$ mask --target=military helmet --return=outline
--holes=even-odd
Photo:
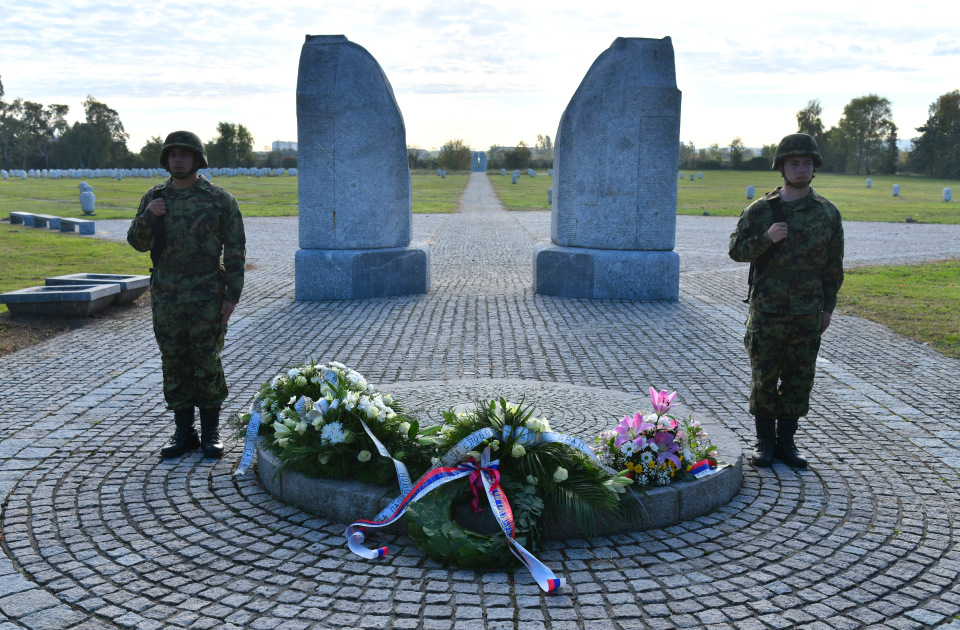
[[[169,134],[165,141],[161,152],[160,163],[164,169],[169,170],[168,161],[168,154],[171,147],[182,147],[190,149],[196,154],[196,160],[194,165],[195,169],[204,168],[208,166],[206,153],[202,143],[197,135],[188,131],[176,131]]]
[[[772,166],[772,170],[778,170],[786,157],[799,155],[810,156],[813,160],[815,168],[822,165],[821,155],[817,144],[814,138],[808,134],[802,133],[796,133],[785,136],[778,145]]]

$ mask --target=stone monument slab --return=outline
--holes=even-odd
[[[571,297],[658,300],[678,300],[679,258],[675,252],[676,206],[681,92],[677,89],[672,41],[665,39],[619,38],[597,58],[571,99],[560,120],[555,142],[551,232],[553,245],[538,248],[533,261],[536,292]]]
[[[299,243],[301,248],[296,257],[296,299],[301,300],[346,299],[425,292],[429,289],[428,252],[426,245],[410,246],[412,215],[411,192],[404,123],[391,86],[381,67],[369,52],[341,35],[307,36],[301,51],[297,90],[298,141]]]

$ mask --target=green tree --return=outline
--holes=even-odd
[[[729,146],[729,153],[731,164],[734,169],[740,169],[744,160],[745,147],[741,138],[739,137],[735,137]]]
[[[547,160],[553,160],[553,144],[550,136],[538,134],[535,146],[537,153],[538,159]]]
[[[139,155],[140,162],[143,167],[154,168],[158,166],[160,157],[164,143],[164,139],[159,136],[153,136],[148,139],[140,150]]]
[[[913,148],[909,155],[908,164],[913,171],[926,173],[929,177],[952,178],[960,178],[960,91],[954,90],[940,96],[929,106],[927,122],[916,130],[922,134],[913,140]]]
[[[125,131],[118,112],[89,95],[83,103],[85,114],[85,123],[76,122],[73,126],[66,129],[56,142],[55,148],[58,165],[63,168],[79,167],[84,168],[104,168],[125,166],[131,162],[131,155],[126,143],[129,136]]]
[[[806,133],[818,139],[824,132],[824,127],[821,119],[822,109],[819,99],[814,99],[809,101],[805,108],[797,112],[796,116],[798,124],[798,133]]]
[[[438,163],[440,168],[452,170],[469,170],[472,152],[470,147],[464,144],[462,139],[448,140],[441,148]]]
[[[697,155],[695,144],[689,141],[685,144],[680,142],[679,151],[679,168],[690,168]]]
[[[880,169],[891,144],[891,138],[895,145],[897,128],[893,122],[890,100],[871,94],[866,96],[852,99],[844,109],[844,113],[837,126],[839,139],[844,150],[843,170],[848,170],[852,164],[854,173],[859,173],[862,167],[868,176],[872,168],[876,170]],[[831,143],[835,139],[831,133]]]
[[[506,168],[511,169],[527,169],[531,158],[531,152],[527,144],[521,140],[514,149],[504,153],[504,163]]]
[[[218,135],[205,146],[208,157],[208,161],[211,166],[226,167],[245,167],[253,165],[253,136],[244,125],[226,122],[220,122],[217,127]]]

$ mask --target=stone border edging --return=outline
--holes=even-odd
[[[716,422],[704,422],[704,414],[694,414],[706,427],[721,456],[732,462],[721,465],[719,472],[697,480],[673,483],[663,487],[648,488],[646,496],[635,495],[646,512],[642,521],[598,522],[597,534],[601,536],[663,528],[708,514],[729,502],[739,493],[743,479],[742,445],[735,435]],[[282,502],[305,512],[346,525],[358,519],[372,518],[395,497],[396,489],[353,481],[312,478],[294,471],[277,474],[279,458],[257,444],[257,475],[269,493]],[[506,382],[529,389],[547,389],[572,390],[624,402],[637,400],[637,396],[602,389],[531,381],[514,381],[506,379],[475,379],[455,382],[489,390]],[[556,540],[583,537],[583,533],[568,519],[555,523],[548,523],[544,538]],[[455,518],[476,531],[492,531],[492,518],[485,522],[483,516],[490,516],[486,510],[478,523],[472,521],[477,518],[467,510],[459,510]],[[394,390],[410,387],[423,391],[431,386],[449,387],[452,382],[420,382],[382,388]],[[402,520],[382,530],[388,533],[406,534],[406,525]]]

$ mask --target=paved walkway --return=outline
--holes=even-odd
[[[241,444],[231,442],[222,462],[191,455],[164,463],[156,455],[172,428],[160,394],[160,366],[147,311],[76,331],[0,359],[0,628],[294,628],[317,627],[412,628],[927,628],[949,624],[960,611],[960,500],[960,364],[861,319],[838,316],[825,337],[812,408],[799,436],[813,463],[809,472],[746,469],[742,493],[717,513],[669,529],[551,546],[540,557],[569,580],[556,595],[543,596],[527,575],[463,571],[429,562],[404,537],[391,542],[397,553],[377,562],[355,559],[342,543],[343,524],[317,519],[274,501],[251,476],[233,478]],[[305,358],[342,361],[382,384],[487,378],[564,383],[641,394],[651,385],[674,388],[687,408],[712,415],[748,445],[751,421],[746,411],[747,363],[741,346],[745,269],[724,255],[732,219],[679,216],[677,242],[681,260],[680,302],[669,304],[555,299],[531,293],[533,243],[549,239],[549,213],[508,214],[500,209],[484,174],[473,174],[459,214],[414,217],[415,239],[432,243],[432,289],[426,296],[328,303],[294,303],[293,255],[298,243],[296,219],[248,219],[251,270],[224,354],[231,391],[227,409],[246,407],[260,383]],[[960,256],[960,226],[847,224],[848,260],[856,265]],[[554,423],[573,433],[585,431],[573,409],[569,418],[554,418]],[[107,238],[123,238],[123,223],[100,222]]]

